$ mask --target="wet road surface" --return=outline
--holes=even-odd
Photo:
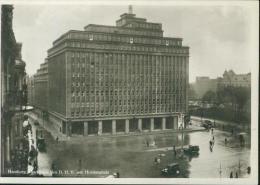
[[[249,140],[250,136],[246,136],[246,146],[241,148],[238,143],[236,137],[227,132],[215,130],[213,133],[215,141],[212,153],[209,148],[209,140],[212,139],[212,133],[205,131],[184,133],[184,145],[192,144],[193,145],[199,145],[200,149],[199,156],[191,158],[186,155],[182,158],[174,156],[171,147],[174,145],[180,148],[182,143],[182,133],[171,133],[163,135],[158,135],[104,138],[100,137],[89,137],[57,142],[46,132],[45,135],[47,146],[47,153],[42,155],[41,160],[55,163],[60,171],[60,176],[105,177],[119,171],[121,177],[146,178],[161,177],[161,169],[168,164],[175,162],[180,163],[181,173],[180,177],[205,178],[228,178],[231,171],[234,173],[239,172],[239,177],[246,177],[246,167],[250,165],[250,145]],[[154,164],[155,156],[161,159],[160,164]],[[147,141],[151,143],[155,142],[155,146],[151,146],[147,147]],[[226,137],[228,141],[226,146],[224,140]],[[163,154],[160,158],[159,154]],[[79,172],[84,174],[77,174]]]

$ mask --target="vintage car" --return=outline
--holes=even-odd
[[[205,129],[210,129],[214,127],[212,122],[209,120],[205,120],[202,125],[202,127],[207,128]]]
[[[43,133],[45,131],[42,129],[37,129],[36,132],[36,141],[37,147],[40,152],[46,152],[46,145]]]
[[[164,176],[176,176],[180,174],[180,168],[178,163],[172,163],[168,165],[163,169],[161,170],[161,174]]]
[[[195,145],[189,145],[189,147],[188,148],[184,148],[183,150],[185,154],[191,155],[195,155],[199,154],[199,146]]]

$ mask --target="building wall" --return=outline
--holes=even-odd
[[[41,108],[43,110],[47,110],[48,108],[48,82],[46,81],[35,81],[34,85],[35,89],[35,94],[34,105],[39,108]]]
[[[152,53],[140,54],[134,53],[108,52],[96,50],[95,52],[84,52],[74,51],[68,53],[68,66],[71,70],[71,86],[67,86],[72,96],[67,96],[70,116],[74,118],[108,116],[160,114],[178,112],[186,112],[187,87],[186,83],[188,78],[187,74],[188,58],[185,56],[169,56],[157,55]]]
[[[13,30],[12,24],[13,14],[13,5],[2,5],[1,8],[1,176],[8,176],[7,170],[12,168],[11,164],[12,160],[11,155],[13,149],[15,145],[19,144],[22,138],[19,131],[21,129],[22,121],[20,118],[23,116],[23,112],[21,110],[21,106],[24,106],[24,99],[23,95],[26,94],[26,84],[24,84],[25,70],[25,63],[22,59],[21,54],[21,43],[17,43],[15,37]]]
[[[41,68],[37,72],[37,76],[43,80],[43,76],[47,74],[48,104],[49,119],[54,125],[56,130],[60,130],[64,134],[68,135],[75,134],[100,134],[102,131],[115,133],[116,130],[126,132],[145,129],[153,130],[177,128],[178,117],[187,112],[188,105],[189,47],[182,46],[182,38],[176,38],[164,37],[161,23],[147,23],[145,18],[136,18],[134,14],[123,14],[117,22],[117,26],[91,25],[86,26],[83,31],[70,30],[53,42],[53,47],[48,50],[48,54],[47,61],[48,69],[46,73],[44,72],[45,64],[41,64]],[[44,92],[44,87],[34,86],[37,91]],[[144,127],[141,126],[144,121]]]
[[[49,57],[48,68],[48,78],[49,84],[48,93],[49,99],[48,97],[49,104],[48,102],[49,106],[48,107],[49,111],[54,112],[61,114],[65,116],[66,114],[66,68],[65,53],[62,53],[50,58]]]

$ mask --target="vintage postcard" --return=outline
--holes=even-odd
[[[192,184],[258,184],[258,122],[259,16],[258,1],[248,1],[124,1],[44,1],[12,2],[2,1],[1,6],[1,173],[0,183],[101,183]]]

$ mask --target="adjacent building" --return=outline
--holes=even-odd
[[[210,79],[209,77],[205,76],[196,77],[196,82],[191,84],[191,88],[195,91],[196,97],[197,99],[201,99],[207,91],[210,91],[215,92],[220,88],[229,87],[227,86],[236,87],[240,87],[251,88],[251,73],[243,74],[237,74],[232,70],[228,70],[230,71],[225,70],[223,74],[223,77],[219,77],[215,79]]]
[[[229,86],[238,87],[245,87],[250,88],[251,86],[251,73],[243,74],[237,74],[232,70],[226,71],[225,69],[225,71],[222,78],[219,80],[218,85],[220,87],[225,87]]]
[[[196,77],[196,82],[192,84],[191,83],[191,88],[195,91],[196,95],[197,100],[198,99],[201,99],[207,91],[211,91],[216,92],[218,83],[218,79],[210,79],[209,77],[205,76],[199,76],[201,77]]]
[[[19,145],[19,141],[23,138],[22,131],[23,108],[26,104],[27,100],[27,89],[25,77],[25,63],[22,59],[21,51],[22,49],[22,44],[16,42],[15,36],[13,30],[12,24],[13,14],[13,5],[2,5],[1,8],[1,176],[8,176],[7,170],[12,168],[12,157],[11,157],[15,147]]]
[[[49,120],[54,124],[57,130],[67,135],[77,135],[126,134],[137,131],[141,132],[158,130],[177,129],[183,119],[182,115],[187,112],[188,91],[189,47],[183,46],[181,38],[163,37],[162,23],[153,23],[138,17],[131,12],[120,15],[120,19],[116,21],[116,26],[108,26],[91,24],[86,26],[83,31],[71,30],[64,34],[53,42],[53,46],[48,51],[47,60],[34,77],[35,105],[41,109],[47,108]],[[36,98],[38,94],[44,95],[46,93],[47,97]]]

